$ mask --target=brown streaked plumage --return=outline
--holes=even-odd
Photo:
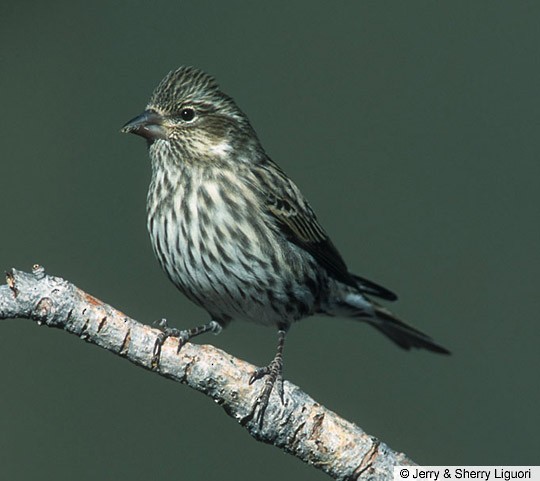
[[[137,134],[147,139],[152,168],[152,175],[147,202],[148,226],[153,248],[162,267],[172,282],[190,299],[208,311],[211,321],[203,326],[183,331],[167,328],[165,333],[179,336],[183,342],[204,332],[218,332],[232,320],[241,319],[277,328],[279,336],[278,352],[269,366],[255,370],[250,382],[266,376],[265,384],[257,404],[261,423],[274,382],[281,378],[283,345],[286,332],[293,322],[315,314],[349,317],[368,322],[404,349],[421,348],[440,353],[449,353],[428,336],[397,319],[392,313],[369,298],[373,296],[392,301],[397,298],[395,294],[373,282],[351,273],[338,251],[318,221],[314,212],[295,184],[265,153],[248,119],[232,99],[221,91],[213,78],[194,67],[182,67],[169,73],[156,88],[145,111],[124,126],[123,131]]]

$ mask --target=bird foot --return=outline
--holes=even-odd
[[[249,417],[255,419],[261,429],[263,422],[265,413],[268,406],[272,390],[275,386],[282,403],[285,404],[284,399],[284,381],[282,375],[283,364],[282,363],[281,357],[277,357],[267,366],[258,368],[254,371],[249,380],[250,385],[261,378],[266,377],[264,385],[261,392],[257,398],[254,404]]]
[[[154,322],[154,325],[161,330],[157,337],[154,347],[152,361],[152,366],[154,369],[158,367],[160,361],[161,349],[167,338],[172,337],[178,338],[177,355],[183,346],[192,338],[206,332],[212,332],[215,334],[219,334],[223,327],[216,321],[212,320],[208,323],[194,328],[184,330],[168,327],[166,318]]]
[[[175,328],[169,327],[165,318],[161,319],[153,322],[153,324],[162,331],[158,335],[154,345],[152,361],[152,365],[155,369],[159,364],[162,346],[169,337],[174,337],[178,338],[177,354],[180,350],[191,337],[190,330],[182,330]]]
[[[183,346],[190,338],[194,336],[193,329],[182,330],[168,326],[167,320],[164,318],[154,322],[154,325],[162,331],[158,338],[161,342],[162,346],[167,338],[171,337],[175,337],[179,339],[177,351],[177,354]]]

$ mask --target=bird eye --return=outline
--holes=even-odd
[[[180,115],[183,121],[192,121],[195,116],[195,111],[191,108],[185,108],[181,110]]]

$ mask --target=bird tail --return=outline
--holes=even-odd
[[[391,311],[362,295],[349,293],[345,298],[346,305],[350,309],[348,315],[361,320],[367,322],[380,332],[386,336],[397,345],[406,350],[413,348],[425,349],[434,352],[444,354],[451,354],[448,350],[437,343],[429,336],[417,329],[398,319]]]
[[[376,318],[366,319],[373,327],[386,336],[401,348],[408,350],[412,348],[419,348],[442,354],[451,354],[448,350],[437,343],[429,336],[417,329],[407,324],[399,319],[391,312],[387,309],[377,304],[373,304],[375,314]]]

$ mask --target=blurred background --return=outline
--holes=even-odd
[[[151,171],[143,140],[118,133],[124,123],[142,111],[154,87],[169,70],[190,63],[211,73],[249,116],[270,156],[299,184],[352,270],[394,290],[401,296],[393,310],[454,352],[451,357],[400,350],[368,326],[340,319],[311,318],[293,326],[286,345],[285,376],[323,404],[421,464],[520,465],[539,463],[539,283],[540,269],[539,163],[540,5],[532,2],[276,2],[145,1],[5,2],[0,6],[0,46],[2,230],[0,245],[0,269],[30,269],[35,262],[146,324],[165,316],[173,326],[190,327],[207,320],[206,313],[190,303],[166,280],[153,256],[145,227],[145,197]],[[275,448],[258,443],[209,399],[56,329],[39,328],[31,321],[9,320],[0,325],[0,475],[7,480],[184,479],[259,480],[324,480],[326,476]],[[218,337],[199,338],[258,365],[266,364],[274,354],[276,335],[273,330],[236,322]]]

